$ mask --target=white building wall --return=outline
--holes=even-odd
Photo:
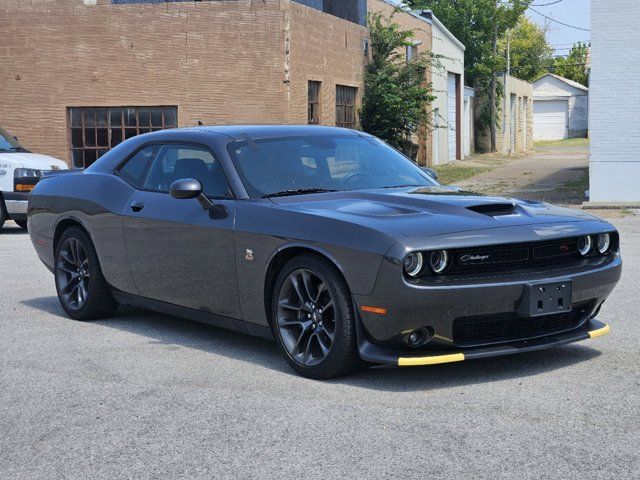
[[[432,103],[432,108],[438,110],[439,116],[438,122],[439,130],[433,133],[434,149],[434,164],[441,164],[449,162],[448,149],[448,139],[447,122],[455,123],[455,119],[448,119],[448,95],[447,91],[448,85],[447,81],[448,73],[460,74],[460,81],[458,87],[459,108],[464,109],[464,47],[458,42],[453,40],[448,32],[442,29],[438,21],[433,21],[432,26],[432,49],[434,54],[441,57],[437,61],[441,63],[442,68],[433,67],[432,78],[434,94],[438,98]],[[464,118],[462,117],[460,128],[464,131]],[[462,145],[461,147],[462,156],[464,155]],[[458,136],[462,140],[463,135]]]
[[[635,47],[640,44],[640,3],[636,0],[609,0],[605,1],[592,1],[591,64],[589,120],[591,142],[590,185],[590,202],[640,202],[640,83],[640,50]]]

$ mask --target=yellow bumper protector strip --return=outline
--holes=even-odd
[[[590,338],[596,338],[607,334],[610,333],[610,327],[609,325],[605,325],[604,327],[588,332]]]
[[[440,355],[421,357],[402,357],[398,358],[398,366],[412,366],[431,365],[463,361],[465,360],[464,353],[454,353],[456,354]]]

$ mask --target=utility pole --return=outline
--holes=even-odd
[[[497,132],[496,115],[497,77],[496,66],[498,34],[498,21],[497,17],[498,13],[498,0],[494,0],[494,7],[492,52],[493,57],[492,60],[492,68],[490,86],[490,113],[491,117],[490,126],[490,149],[491,153],[496,152],[497,150],[496,136]]]

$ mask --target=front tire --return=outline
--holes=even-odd
[[[308,378],[327,379],[349,374],[360,361],[357,350],[355,319],[351,295],[345,280],[335,266],[319,256],[304,254],[291,259],[281,271],[275,283],[272,301],[272,324],[276,339],[288,362],[296,372]]]
[[[5,205],[2,195],[0,195],[0,230],[1,230],[8,216]]]
[[[107,283],[102,273],[94,246],[88,234],[82,229],[78,227],[71,227],[63,233],[56,247],[54,273],[56,288],[61,305],[69,317],[78,320],[93,320],[111,316],[119,305],[112,296]]]

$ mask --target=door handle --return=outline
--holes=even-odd
[[[131,204],[130,207],[133,212],[139,212],[144,208],[145,204],[141,202],[135,202]]]

